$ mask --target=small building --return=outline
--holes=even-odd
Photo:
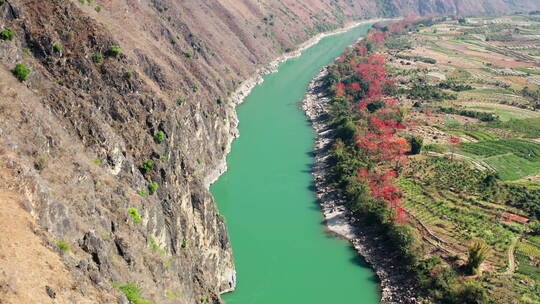
[[[530,220],[526,218],[521,216],[506,212],[505,212],[501,214],[500,219],[501,221],[508,222],[517,222],[523,224],[527,224],[529,221]]]

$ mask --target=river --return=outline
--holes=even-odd
[[[311,79],[315,77],[322,67],[332,62],[349,45],[365,34],[370,25],[361,25],[346,32],[327,37],[308,49],[299,57],[290,59],[279,66],[277,73],[267,75],[263,83],[254,88],[243,104],[238,107],[240,137],[233,142],[231,153],[227,156],[228,170],[211,188],[221,213],[225,216],[231,238],[237,273],[238,285],[236,291],[222,296],[226,304],[366,304],[379,303],[380,294],[376,277],[372,271],[355,252],[348,242],[333,236],[325,231],[321,213],[312,188],[311,166],[313,162],[312,151],[315,134],[299,106]]]

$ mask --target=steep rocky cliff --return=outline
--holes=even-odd
[[[219,294],[235,287],[234,266],[226,227],[206,187],[223,171],[223,158],[236,131],[235,103],[230,100],[240,83],[283,52],[290,50],[317,32],[337,28],[348,22],[369,16],[427,13],[477,13],[504,10],[538,8],[536,1],[443,1],[415,0],[408,1],[294,0],[258,1],[242,0],[192,1],[132,1],[0,0],[0,30],[10,29],[14,36],[1,35],[0,46],[0,196],[2,228],[0,236],[0,303],[127,303],[127,298],[118,290],[130,283],[142,289],[141,297],[153,303],[219,303]],[[19,81],[10,71],[20,62],[32,70],[26,81]]]

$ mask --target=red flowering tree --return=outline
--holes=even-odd
[[[335,88],[335,95],[339,97],[344,96],[345,96],[345,91],[346,87],[344,83],[338,83]]]
[[[372,197],[378,201],[385,203],[392,212],[394,221],[402,223],[406,222],[405,213],[401,204],[403,199],[401,190],[393,184],[398,175],[397,172],[393,170],[389,170],[381,172],[371,172],[363,167],[358,170],[358,180],[364,182],[368,185]]]
[[[451,148],[451,153],[452,151],[451,158],[452,160],[454,157],[455,152],[458,147],[459,149],[459,147],[461,143],[461,139],[457,137],[453,136],[451,136],[447,141]]]

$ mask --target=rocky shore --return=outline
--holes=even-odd
[[[327,72],[325,67],[310,84],[302,104],[302,108],[308,117],[316,133],[316,139],[314,149],[314,164],[312,170],[316,195],[319,200],[327,228],[333,233],[350,241],[353,246],[375,272],[380,282],[381,288],[381,302],[391,304],[397,303],[408,304],[421,303],[415,296],[415,289],[413,281],[400,266],[399,257],[385,247],[381,234],[377,227],[363,226],[359,223],[354,224],[346,206],[346,201],[342,193],[328,182],[328,175],[330,166],[329,159],[329,149],[332,142],[332,130],[328,124],[328,107],[330,99],[326,94],[326,89],[322,81]]]

